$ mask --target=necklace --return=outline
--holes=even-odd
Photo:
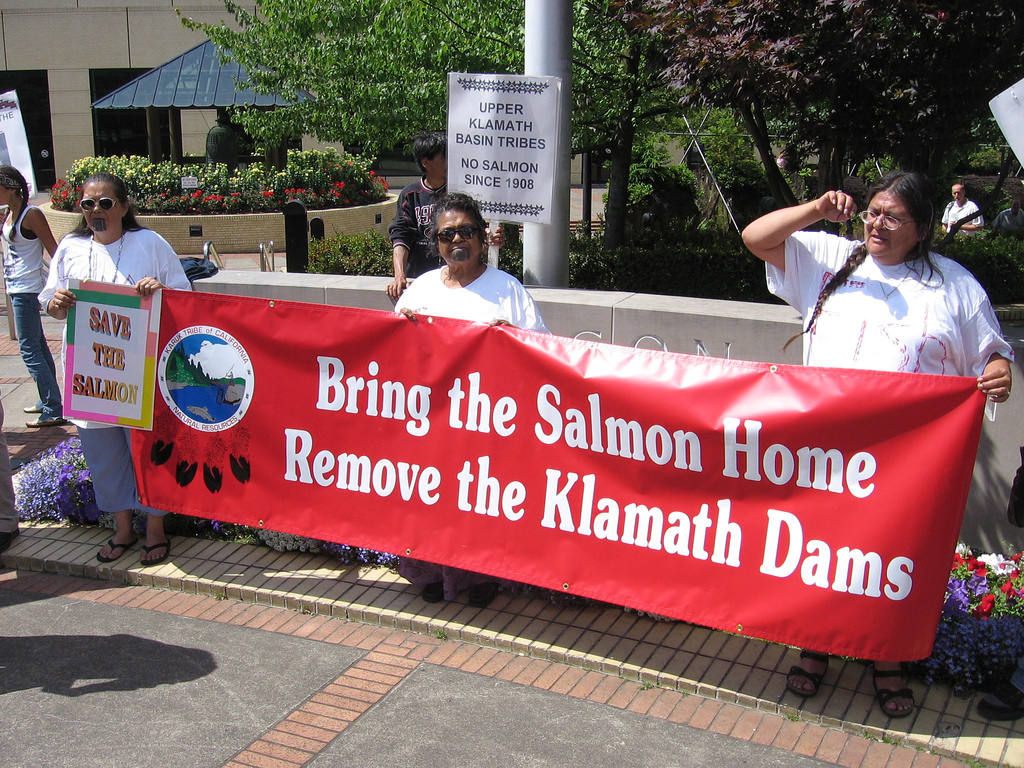
[[[95,240],[93,236],[90,240],[88,256],[88,279],[93,280],[100,280],[101,274],[94,274],[94,263],[93,248]],[[125,234],[124,231],[118,240],[118,246],[117,257],[114,266],[114,273],[111,280],[112,283],[116,284],[118,279],[119,269],[123,248]]]
[[[906,278],[904,277],[894,285],[887,291],[884,284],[882,284],[882,291],[884,295],[884,299],[887,301],[898,291],[903,282]]]
[[[898,281],[887,290],[886,289],[886,283],[880,283],[881,289],[885,300],[887,303],[893,295],[899,292],[899,290],[902,286],[913,273],[912,271],[909,271],[901,277]]]

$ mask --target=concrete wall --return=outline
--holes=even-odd
[[[800,364],[799,343],[782,352],[786,341],[801,330],[799,315],[786,306],[625,293],[538,288],[530,290],[553,334],[587,338],[615,344],[734,359]],[[961,536],[964,541],[985,550],[1010,553],[1024,549],[1024,531],[1008,525],[1005,514],[1009,485],[1020,462],[1019,447],[1024,441],[1024,393],[999,406],[995,422],[985,421],[968,507]],[[200,291],[391,311],[393,305],[383,292],[390,278],[247,272],[225,272],[195,284]],[[1024,327],[1004,328],[1020,359],[1024,350]],[[1020,362],[1014,364],[1014,379],[1024,388]]]

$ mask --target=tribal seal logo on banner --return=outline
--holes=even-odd
[[[203,432],[220,432],[231,428],[242,419],[252,400],[254,378],[252,365],[247,351],[234,337],[218,328],[206,326],[191,326],[180,331],[166,344],[159,359],[158,378],[161,393],[168,407],[186,425]]]
[[[153,467],[168,464],[173,467],[175,480],[183,488],[191,484],[196,477],[201,463],[203,484],[212,493],[220,492],[228,472],[241,484],[248,482],[252,473],[248,456],[249,434],[245,427],[238,426],[252,402],[254,383],[254,369],[248,352],[233,336],[218,328],[209,326],[190,326],[179,331],[165,345],[158,361],[157,375],[160,391],[170,413],[156,413],[155,426],[161,437],[154,442],[149,458]]]

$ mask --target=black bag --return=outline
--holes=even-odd
[[[200,279],[208,278],[216,275],[219,271],[218,267],[209,258],[192,256],[194,257],[182,257],[180,261],[190,282]]]
[[[1010,488],[1009,500],[1007,510],[1007,514],[1009,522],[1018,527],[1024,528],[1024,446],[1020,448],[1022,463],[1018,469]]]

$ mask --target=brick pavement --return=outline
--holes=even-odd
[[[140,568],[136,550],[109,566],[96,563],[94,555],[110,532],[98,528],[32,525],[0,559],[0,586],[131,606],[359,648],[370,654],[346,671],[234,758],[234,765],[257,765],[279,746],[307,751],[286,765],[303,765],[315,752],[316,742],[300,748],[280,742],[295,731],[296,723],[316,728],[321,743],[326,745],[397,686],[408,672],[406,659],[525,686],[773,747],[851,768],[1024,765],[1024,734],[1011,724],[990,723],[976,716],[973,699],[958,699],[946,686],[912,683],[921,706],[905,720],[887,720],[873,703],[869,669],[859,661],[834,659],[819,697],[804,701],[785,690],[785,671],[798,659],[796,650],[678,622],[666,622],[611,606],[555,604],[530,594],[503,591],[487,609],[474,609],[463,603],[424,604],[415,588],[386,568],[344,565],[321,555],[294,552],[278,553],[259,546],[173,537],[171,560],[155,568]]]
[[[763,711],[699,695],[657,687],[640,681],[582,669],[564,662],[525,657],[513,651],[481,647],[469,641],[450,639],[387,626],[360,624],[344,618],[305,614],[288,608],[226,600],[220,596],[181,593],[169,599],[167,592],[152,586],[103,583],[85,577],[19,570],[0,572],[0,588],[130,607],[246,627],[359,649],[364,655],[227,761],[223,768],[298,768],[305,766],[362,717],[378,705],[417,668],[430,664],[554,693],[791,752],[849,768],[961,768],[986,762],[974,759],[967,763],[914,746],[901,744],[806,721],[785,713]]]

